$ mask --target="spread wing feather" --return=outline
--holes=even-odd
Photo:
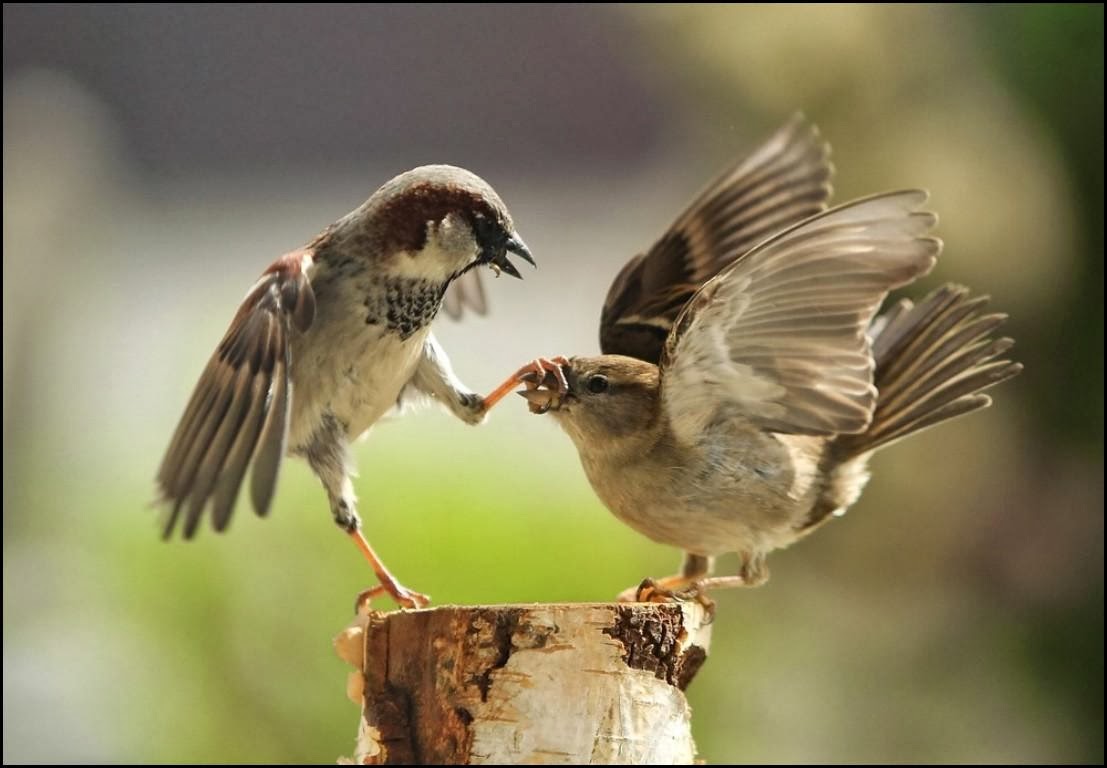
[[[766,238],[825,209],[831,193],[830,181],[833,171],[828,148],[815,127],[798,114],[752,154],[717,177],[697,197],[650,250],[631,259],[616,278],[608,292],[601,319],[600,341],[603,353],[630,356],[656,364],[660,358],[665,339],[681,309],[701,285]]]
[[[723,406],[734,408],[762,429],[793,434],[824,435],[862,432],[871,422],[876,396],[873,380],[874,362],[866,330],[888,291],[910,282],[932,269],[941,242],[925,235],[936,222],[936,216],[919,210],[927,198],[923,191],[905,191],[873,196],[821,213],[765,241],[704,285],[684,308],[667,339],[661,362],[663,402],[676,434],[691,441]]]
[[[192,538],[210,502],[214,529],[222,530],[226,527],[247,470],[252,463],[251,495],[258,515],[268,514],[288,431],[290,408],[290,334],[308,330],[314,317],[316,299],[304,269],[310,258],[302,250],[283,256],[263,274],[242,303],[220,345],[207,364],[172,439],[157,476],[161,498],[170,509],[163,534],[168,538],[182,519],[184,537]]]

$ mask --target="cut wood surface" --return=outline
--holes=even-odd
[[[691,764],[696,756],[690,725],[691,712],[683,692],[704,662],[710,640],[710,619],[700,604],[551,604],[484,606],[447,606],[415,611],[367,612],[335,639],[339,655],[358,669],[350,675],[348,694],[363,709],[353,762],[364,764],[574,763],[579,764]]]

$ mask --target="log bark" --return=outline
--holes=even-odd
[[[449,606],[417,611],[367,612],[335,639],[339,655],[358,669],[351,676],[347,693],[362,708],[354,764],[477,764],[482,763],[691,764],[695,759],[688,704],[683,692],[705,660],[710,638],[710,618],[699,604],[635,604]]]

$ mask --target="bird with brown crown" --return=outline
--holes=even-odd
[[[827,147],[813,127],[797,116],[746,159],[711,183],[650,250],[632,259],[615,278],[603,308],[600,328],[601,356],[539,359],[514,374],[529,381],[523,394],[534,412],[551,414],[575,444],[588,479],[600,499],[621,520],[649,538],[684,550],[681,572],[624,592],[620,599],[667,599],[719,587],[762,584],[767,578],[766,554],[791,544],[855,503],[868,479],[867,463],[873,451],[942,421],[986,407],[991,401],[981,391],[1017,374],[1022,366],[1002,358],[1013,341],[990,337],[1006,316],[985,312],[986,299],[949,284],[915,304],[903,299],[880,317],[874,317],[888,293],[931,271],[942,243],[928,234],[937,218],[922,209],[928,195],[916,190],[880,194],[826,210],[831,172]],[[736,551],[742,561],[737,575],[711,577],[716,556]]]
[[[167,509],[166,538],[179,526],[187,539],[195,535],[206,510],[216,531],[226,528],[248,468],[252,505],[262,517],[270,510],[281,461],[287,453],[305,459],[326,490],[334,523],[351,536],[372,566],[381,585],[362,594],[364,599],[386,591],[402,607],[422,607],[429,598],[402,585],[394,578],[363,536],[351,480],[354,470],[348,446],[387,413],[412,398],[433,398],[463,421],[476,425],[510,385],[486,400],[462,385],[429,328],[440,307],[457,316],[464,308],[483,313],[485,298],[475,269],[482,266],[520,278],[507,253],[535,264],[502,200],[486,182],[462,168],[432,164],[401,174],[382,186],[365,203],[324,230],[306,246],[282,256],[265,270],[246,296],[192,394],[156,477],[161,499]]]

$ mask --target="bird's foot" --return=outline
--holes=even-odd
[[[544,386],[550,389],[555,389],[560,394],[565,394],[570,389],[564,371],[564,367],[569,366],[569,360],[563,356],[557,356],[552,358],[537,358],[530,363],[522,367],[516,374],[517,380],[526,383],[530,389]]]
[[[403,608],[410,609],[417,609],[426,607],[430,601],[430,597],[424,594],[413,591],[393,580],[390,584],[383,583],[367,589],[359,593],[355,601],[355,614],[368,612],[372,600],[383,595],[387,595]]]
[[[355,612],[360,612],[367,607],[371,599],[382,594],[387,594],[399,605],[404,608],[424,608],[431,602],[429,596],[410,590],[398,582],[374,551],[360,529],[348,531],[351,538],[368,561],[379,581],[379,585],[361,592],[355,601]]]
[[[706,594],[705,582],[711,579],[692,579],[682,576],[671,576],[660,579],[645,578],[637,587],[628,588],[617,596],[617,601],[627,603],[637,602],[658,603],[667,603],[695,601],[701,604],[709,614],[714,612],[715,603]]]
[[[520,371],[520,381],[525,384],[526,389],[518,393],[528,401],[528,408],[532,413],[541,414],[560,407],[563,396],[568,393],[569,387],[563,366],[568,366],[569,362],[565,357],[559,356],[551,359],[538,358]]]
[[[538,358],[519,369],[481,401],[483,412],[487,412],[520,383],[525,383],[528,389],[535,389],[544,384],[552,389],[555,385],[560,395],[568,392],[569,386],[562,367],[570,364],[563,355],[551,358]]]

